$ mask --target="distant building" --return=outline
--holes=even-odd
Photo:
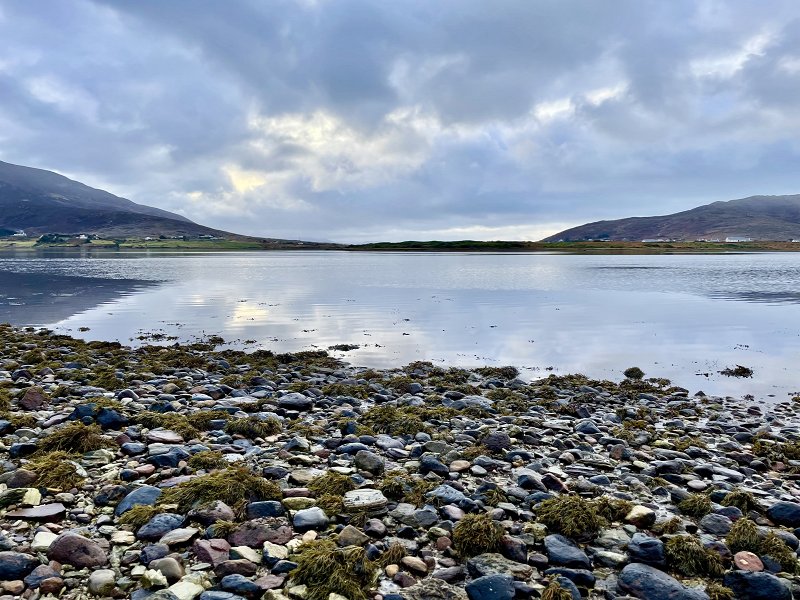
[[[649,238],[647,239],[642,239],[641,242],[644,243],[656,243],[667,242],[672,241],[672,240],[665,238]]]
[[[726,237],[724,242],[731,243],[745,242],[749,242],[753,241],[753,239],[749,237],[742,237],[733,236],[729,237]]]
[[[27,237],[27,235],[24,230],[18,230],[16,233],[12,234],[11,238],[12,237]]]

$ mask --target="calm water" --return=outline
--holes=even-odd
[[[142,333],[162,332],[184,341],[218,333],[238,347],[293,351],[346,343],[359,344],[359,350],[338,354],[357,364],[377,367],[398,366],[417,359],[464,366],[515,364],[529,376],[574,372],[620,380],[625,367],[637,365],[650,376],[665,376],[692,391],[782,399],[800,390],[800,254],[763,254],[626,256],[371,253],[303,252],[259,253],[211,253],[128,252],[94,254],[0,255],[0,321],[40,325],[92,339],[114,339],[133,344]],[[718,370],[739,364],[755,369],[755,377],[743,381],[719,376]]]

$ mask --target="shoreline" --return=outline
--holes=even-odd
[[[640,598],[752,598],[743,591],[756,589],[777,600],[799,591],[796,527],[800,527],[800,403],[789,401],[763,406],[741,399],[694,396],[664,380],[628,378],[618,383],[568,375],[523,382],[514,367],[442,368],[423,362],[383,370],[355,367],[319,351],[279,354],[216,349],[220,337],[193,344],[128,348],[114,342],[89,342],[37,329],[0,325],[0,449],[6,466],[0,484],[0,599],[37,593],[72,599],[88,595],[160,600],[236,600],[246,598],[327,600],[402,599],[493,600],[633,596]]]

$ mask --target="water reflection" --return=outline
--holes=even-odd
[[[27,322],[48,324],[77,335],[79,327],[91,327],[89,337],[136,342],[143,330],[158,331],[186,340],[218,333],[237,347],[264,347],[283,352],[342,344],[359,344],[359,349],[341,355],[360,365],[386,367],[423,359],[452,365],[512,364],[529,369],[527,375],[581,371],[595,377],[621,378],[623,369],[636,364],[652,376],[665,376],[690,389],[722,394],[784,397],[800,388],[794,368],[800,358],[800,266],[797,255],[770,254],[722,256],[618,256],[443,254],[253,253],[186,254],[142,252],[120,256],[0,257],[0,269],[12,283],[51,278],[57,290],[82,289],[80,303],[50,318],[23,311]],[[736,363],[754,367],[757,376],[745,381],[722,378],[717,372]],[[103,280],[103,286],[81,288],[78,279]],[[36,303],[47,305],[46,294]]]

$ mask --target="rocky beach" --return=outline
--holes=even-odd
[[[383,600],[638,599],[787,600],[800,593],[797,554],[800,530],[800,402],[763,403],[691,393],[631,367],[622,382],[596,381],[579,374],[524,381],[514,367],[443,368],[424,361],[381,371],[350,366],[321,351],[281,354],[227,350],[219,337],[187,345],[126,347],[114,342],[87,342],[43,330],[0,325],[0,453],[0,598],[124,598],[162,600]]]

